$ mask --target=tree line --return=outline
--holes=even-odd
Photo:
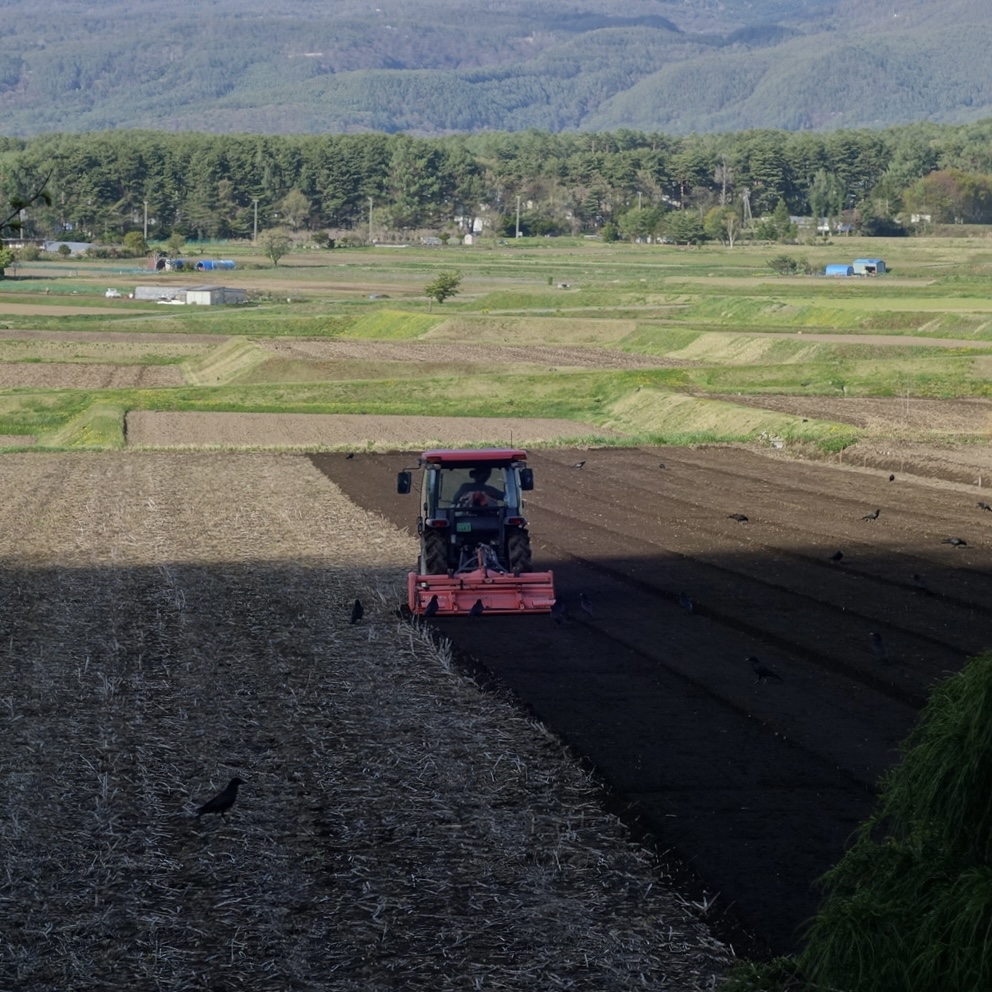
[[[249,238],[272,228],[314,233],[446,231],[481,217],[492,232],[506,236],[595,233],[627,238],[664,234],[675,240],[722,239],[731,243],[741,230],[766,225],[765,236],[782,235],[795,215],[846,219],[865,235],[899,233],[912,215],[931,223],[992,223],[992,120],[968,125],[913,124],[875,131],[791,132],[768,129],[682,137],[632,131],[602,133],[496,132],[424,139],[387,133],[281,136],[118,131],[0,139],[0,207],[26,200],[45,178],[45,195],[18,214],[24,236],[118,243],[133,230],[162,241],[175,232],[191,240]]]

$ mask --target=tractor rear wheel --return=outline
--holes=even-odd
[[[421,566],[424,574],[446,574],[448,569],[446,545],[444,535],[435,530],[428,530],[423,534],[422,543],[422,557]]]
[[[528,531],[523,528],[515,528],[508,531],[507,538],[507,553],[511,570],[515,572],[528,572],[533,571],[531,546]]]

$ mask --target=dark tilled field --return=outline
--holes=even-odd
[[[531,456],[538,484],[527,507],[537,566],[553,568],[560,594],[571,606],[570,623],[558,628],[546,617],[455,619],[436,624],[461,654],[503,684],[599,771],[632,821],[638,821],[713,906],[711,917],[741,952],[756,954],[794,950],[801,926],[817,909],[816,879],[839,858],[853,829],[871,810],[879,777],[892,766],[933,682],[990,645],[992,515],[975,506],[983,491],[939,480],[819,463],[793,462],[735,448],[542,451]],[[407,527],[417,518],[416,497],[395,495],[395,472],[412,464],[411,455],[313,455],[313,462],[355,502]],[[746,657],[755,655],[780,678],[758,682]],[[580,590],[591,604],[592,616],[577,609]],[[967,540],[962,548],[942,542],[952,535]],[[683,592],[693,603],[691,612],[678,603]]]

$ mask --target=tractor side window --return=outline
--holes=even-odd
[[[429,518],[432,514],[432,492],[436,483],[436,477],[438,473],[433,469],[427,469],[423,475],[421,495],[422,499],[423,515]]]

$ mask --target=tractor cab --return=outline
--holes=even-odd
[[[439,449],[423,452],[417,466],[423,470],[418,528],[421,541],[417,576],[423,586],[437,592],[437,584],[426,578],[437,575],[460,580],[483,569],[488,574],[501,574],[515,580],[518,587],[527,584],[520,579],[532,571],[531,546],[523,510],[523,493],[534,488],[533,472],[526,464],[526,452],[518,449]],[[403,470],[397,477],[397,492],[408,493],[412,490],[412,470]],[[515,600],[513,610],[543,610],[543,606],[525,605]],[[510,612],[492,603],[491,611]],[[462,612],[455,608],[446,612]]]

